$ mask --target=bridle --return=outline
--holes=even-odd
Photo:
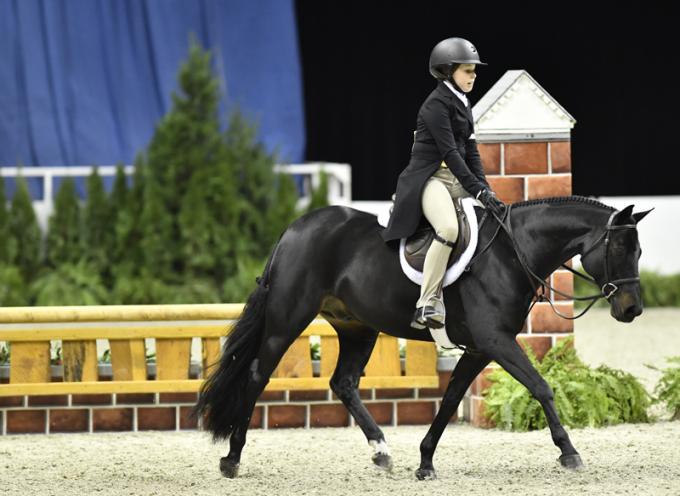
[[[581,261],[603,242],[604,246],[604,268],[605,282],[600,289],[600,293],[592,295],[579,297],[562,292],[553,287],[542,278],[534,273],[528,265],[516,242],[512,229],[511,216],[512,205],[507,205],[502,218],[497,217],[495,213],[489,212],[497,221],[499,225],[491,239],[479,254],[472,259],[465,270],[469,272],[469,267],[477,260],[478,256],[488,249],[502,227],[508,235],[519,261],[536,295],[527,312],[527,316],[535,303],[541,301],[548,301],[553,311],[561,317],[571,320],[577,319],[586,313],[599,299],[603,298],[607,300],[616,293],[621,285],[641,281],[639,276],[615,279],[611,280],[609,269],[609,247],[611,231],[627,229],[635,229],[637,224],[612,225],[613,221],[619,210],[614,210],[609,217],[603,233],[581,254]],[[574,300],[585,301],[591,301],[580,314],[572,317],[562,314],[556,309],[552,300],[545,296],[546,287],[558,294]],[[594,278],[579,272],[564,264],[560,265],[574,274],[599,287]],[[534,281],[538,282],[541,288],[541,293],[538,293],[538,286],[535,285]]]
[[[605,230],[591,246],[581,254],[581,260],[595,249],[600,242],[604,239],[604,273],[606,282],[601,289],[602,296],[608,300],[612,295],[618,291],[620,285],[628,283],[640,282],[640,276],[610,280],[609,265],[609,252],[608,248],[610,241],[610,235],[611,231],[636,228],[636,224],[612,225],[613,219],[618,212],[616,209],[609,217]],[[586,277],[592,282],[597,284],[594,279]]]

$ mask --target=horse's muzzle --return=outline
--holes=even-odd
[[[629,293],[623,293],[611,301],[611,315],[618,321],[628,323],[633,321],[638,316],[642,314],[643,308],[642,304],[639,299]]]

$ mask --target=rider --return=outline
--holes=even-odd
[[[458,235],[458,224],[452,198],[474,196],[488,209],[501,216],[504,205],[496,196],[486,180],[474,135],[473,115],[466,94],[471,90],[476,77],[475,65],[487,65],[481,61],[474,45],[465,39],[454,37],[439,42],[431,52],[429,63],[430,74],[438,80],[438,84],[422,105],[418,113],[410,162],[399,176],[393,209],[387,228],[381,233],[384,241],[389,242],[410,236],[417,229],[423,214],[435,231],[435,237],[425,256],[420,297],[416,303],[416,309],[411,324],[415,328],[442,328],[445,324],[445,309],[443,301],[442,283],[448,259]]]

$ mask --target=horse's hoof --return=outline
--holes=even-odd
[[[372,460],[375,465],[380,468],[388,472],[392,470],[393,466],[392,459],[390,455],[383,453],[377,453],[372,456]]]
[[[228,478],[236,478],[238,474],[239,464],[234,462],[226,457],[222,457],[220,460],[220,470],[223,475]]]
[[[575,470],[579,470],[584,468],[584,465],[579,454],[571,454],[569,455],[563,455],[558,458],[558,460],[562,466],[568,469]]]
[[[419,480],[436,480],[437,478],[436,473],[434,469],[425,469],[419,468],[416,472],[416,478]]]

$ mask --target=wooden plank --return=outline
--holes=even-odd
[[[170,324],[161,326],[153,325],[113,326],[104,323],[100,326],[84,327],[61,327],[14,329],[0,329],[0,341],[20,342],[43,341],[59,339],[63,341],[75,341],[95,339],[114,339],[118,340],[127,339],[154,338],[160,339],[171,338],[187,338],[194,337],[217,338],[229,335],[233,326],[226,322],[222,324]],[[321,322],[314,322],[303,332],[302,336],[307,337],[312,335],[327,336],[336,336],[336,332],[326,321]]]
[[[437,375],[437,352],[436,345],[431,342],[427,342],[411,340],[407,340],[406,346],[405,369],[406,376],[413,375]]]
[[[337,336],[321,336],[320,377],[330,377],[334,372],[339,354],[339,344]]]
[[[242,312],[244,304],[233,304],[140,305],[114,305],[27,307],[10,307],[0,308],[0,323],[77,322],[85,322],[100,321],[105,322],[171,320],[206,320],[237,319]]]
[[[394,337],[381,333],[378,338],[374,349],[365,369],[365,376],[400,376],[401,374],[398,339]]]
[[[294,378],[311,377],[313,376],[310,352],[310,343],[308,337],[298,337],[286,352],[276,368],[272,377],[287,378]]]
[[[5,384],[0,384],[0,397],[9,396],[33,395],[74,394],[138,393],[169,392],[197,392],[204,381],[199,379],[187,380],[151,381],[115,381],[81,382]],[[361,377],[359,389],[388,388],[438,387],[438,381],[436,377],[430,376],[403,376],[399,377]],[[328,390],[328,377],[309,377],[307,378],[272,378],[266,389],[273,391],[296,390]]]
[[[33,342],[31,343],[11,342],[10,383],[32,383],[49,382],[51,378],[50,363],[50,341],[44,342]]]
[[[187,379],[189,378],[191,348],[191,339],[156,339],[156,380]]]
[[[175,325],[171,324],[162,326],[152,325],[113,326],[109,323],[102,323],[101,327],[86,327],[32,328],[4,330],[0,329],[0,341],[28,342],[33,341],[44,341],[52,339],[59,339],[63,341],[76,341],[96,339],[113,339],[168,338],[215,337],[219,338],[228,334],[231,328],[228,323],[222,324],[203,325],[195,323]]]
[[[136,339],[132,340],[110,340],[111,360],[114,381],[145,381],[147,377],[145,349],[145,344],[144,339]]]
[[[170,321],[195,320],[235,320],[241,316],[244,306],[241,302],[237,304],[206,304],[166,305],[113,305],[26,307],[0,307],[0,324],[35,323],[86,322]],[[331,326],[319,314],[311,324],[312,329],[318,327],[327,328]]]
[[[202,338],[202,357],[203,377],[207,378],[214,368],[217,366],[221,356],[221,346],[219,338]]]
[[[96,343],[95,339],[86,341],[68,341],[62,343],[62,352],[64,371],[64,381],[68,382],[97,381],[98,377]]]

